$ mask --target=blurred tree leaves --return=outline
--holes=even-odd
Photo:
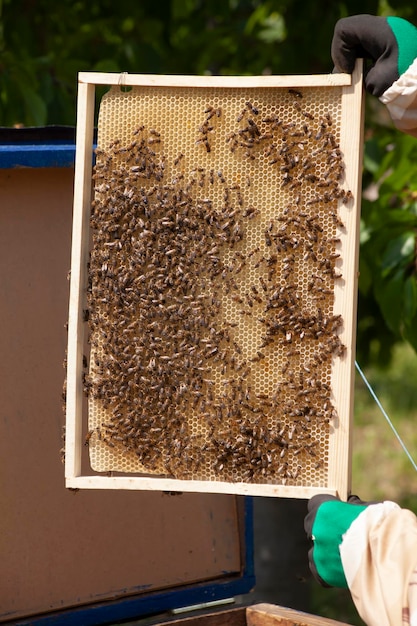
[[[275,74],[327,72],[333,70],[329,52],[334,25],[338,17],[363,10],[363,4],[356,0],[345,2],[321,0],[319,15],[314,0],[169,0],[132,2],[128,0],[62,0],[58,3],[48,0],[0,0],[0,124],[7,126],[18,124],[75,124],[77,71],[107,71],[143,73],[236,74]],[[29,94],[23,98],[33,100],[35,112],[27,111],[21,99],[24,89]],[[368,0],[367,12],[378,12],[378,0]]]
[[[358,334],[363,335],[358,342],[358,352],[365,361],[369,357],[372,345],[380,362],[388,362],[393,344],[405,338],[417,351],[417,295],[416,272],[417,194],[417,179],[415,175],[417,160],[417,140],[388,128],[375,128],[365,146],[364,169],[364,197],[362,201],[361,248],[360,252],[359,307]],[[383,330],[374,316],[382,317],[385,326]]]
[[[361,13],[402,16],[417,24],[417,7],[414,3],[392,0],[320,0],[241,0],[143,0],[139,2],[100,0],[0,0],[0,126],[22,125],[75,124],[77,71],[98,71],[146,73],[221,74],[302,74],[332,72],[330,46],[335,22],[341,17]],[[392,347],[398,341],[408,340],[417,351],[416,223],[417,217],[417,141],[394,130],[383,111],[369,101],[366,119],[366,137],[363,186],[365,191],[362,212],[358,320],[358,356],[362,363],[375,358],[381,363],[389,361]]]

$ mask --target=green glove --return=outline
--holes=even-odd
[[[352,523],[369,504],[362,503],[356,496],[352,496],[347,503],[335,497],[323,494],[312,497],[308,504],[308,513],[304,522],[305,530],[308,536],[313,542],[313,546],[309,552],[309,565],[313,575],[322,586],[347,587],[347,584],[340,556],[339,547],[342,542],[344,535]]]
[[[364,72],[365,89],[373,95],[379,97],[401,76],[406,72],[417,57],[417,28],[406,20],[398,17],[380,17],[364,14],[340,19],[336,24],[333,37],[331,51],[332,58],[336,68],[340,71],[352,73],[357,58],[364,58],[367,62]]]

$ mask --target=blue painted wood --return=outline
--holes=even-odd
[[[168,592],[134,597],[104,604],[89,605],[85,607],[57,613],[46,614],[39,616],[32,616],[26,620],[8,622],[18,626],[102,626],[120,621],[140,619],[146,616],[158,615],[170,610],[226,598],[230,598],[250,590],[252,587],[243,586],[241,580],[197,586],[191,589],[181,588]]]
[[[0,145],[0,169],[10,169],[19,167],[42,168],[65,168],[74,166],[75,158],[75,144],[65,143],[31,144],[19,143],[21,144],[6,144]]]
[[[43,127],[28,127],[16,128],[0,127],[0,169],[7,169],[21,167],[43,168],[48,167],[73,167],[75,160],[75,145],[76,131],[74,126],[47,126]],[[97,134],[95,128],[94,133],[95,139]]]

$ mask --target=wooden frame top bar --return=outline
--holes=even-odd
[[[78,76],[79,83],[99,85],[141,86],[176,87],[206,87],[237,88],[250,88],[291,87],[296,86],[301,87],[330,86],[328,87],[349,86],[353,83],[351,74],[342,73],[307,75],[290,75],[278,76],[274,75],[260,76],[197,76],[175,75],[131,74],[125,72],[117,73],[80,72]]]

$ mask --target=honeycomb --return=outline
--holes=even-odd
[[[89,269],[88,319],[91,348],[85,386],[88,397],[88,443],[91,468],[98,472],[124,472],[185,479],[324,487],[327,483],[330,429],[338,416],[331,389],[332,370],[345,349],[339,337],[344,321],[333,310],[335,285],[342,279],[338,266],[341,253],[338,236],[344,227],[338,213],[339,202],[349,203],[351,192],[343,190],[344,166],[340,146],[340,108],[342,87],[264,88],[134,87],[127,91],[119,86],[111,88],[100,103],[91,226],[92,240]]]

